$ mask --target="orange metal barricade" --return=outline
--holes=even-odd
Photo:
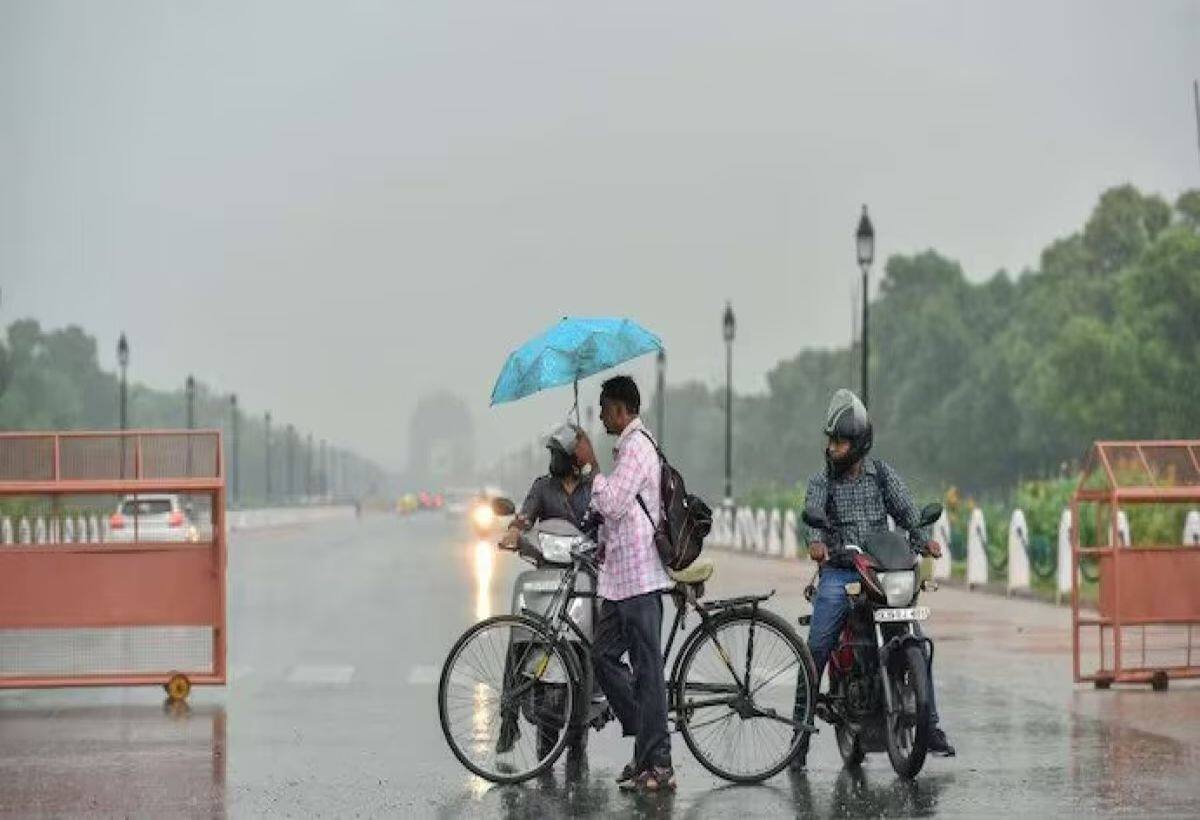
[[[221,435],[217,430],[140,430],[121,432],[0,433],[0,579],[0,688],[58,686],[163,684],[177,674],[185,677],[184,696],[189,685],[226,683],[226,575],[225,496]]]
[[[1071,503],[1072,586],[1074,681],[1090,681],[1103,688],[1114,682],[1150,682],[1158,688],[1165,687],[1169,678],[1200,677],[1200,648],[1193,643],[1200,638],[1200,546],[1180,544],[1187,505],[1200,503],[1200,441],[1136,441],[1128,442],[1097,442],[1090,452]],[[1144,543],[1134,526],[1132,543],[1122,543],[1120,521],[1121,512],[1150,509],[1161,510],[1160,527],[1174,532],[1168,543]],[[1093,558],[1098,569],[1097,614],[1083,613],[1080,606],[1080,563]],[[1094,672],[1082,673],[1081,630],[1093,628],[1098,658]]]

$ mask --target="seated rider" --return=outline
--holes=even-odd
[[[872,428],[865,406],[851,390],[837,389],[831,401],[824,430],[828,442],[825,453],[826,468],[809,479],[804,506],[810,514],[828,519],[830,531],[814,530],[809,549],[810,557],[821,565],[810,625],[809,642],[819,685],[824,669],[851,609],[844,585],[858,580],[858,574],[844,544],[862,544],[869,533],[886,529],[889,514],[899,528],[907,531],[914,551],[939,557],[942,546],[930,539],[926,528],[918,528],[919,513],[900,475],[884,461],[866,457],[872,446]],[[931,669],[930,700],[932,725],[928,751],[945,757],[956,754],[939,725]],[[806,767],[809,735],[804,734],[799,754],[793,759],[792,768],[802,770]],[[798,720],[802,706],[802,693],[798,690],[796,704]]]
[[[592,475],[583,475],[575,462],[575,450],[579,429],[573,425],[563,424],[550,435],[545,444],[549,452],[548,473],[535,479],[518,513],[500,542],[500,546],[510,549],[515,547],[521,533],[540,521],[550,519],[566,519],[578,527],[582,526],[591,501]],[[520,733],[516,708],[503,709],[497,752],[502,753],[511,751]],[[506,682],[508,668],[506,663]]]

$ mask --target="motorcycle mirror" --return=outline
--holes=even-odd
[[[516,508],[514,502],[508,498],[500,497],[492,498],[491,507],[494,513],[498,516],[511,516],[516,512]]]
[[[943,506],[939,503],[934,502],[929,504],[922,508],[920,516],[920,526],[927,526],[936,522],[941,516],[943,512]]]
[[[828,520],[823,516],[818,514],[814,514],[807,510],[804,510],[801,517],[804,523],[814,529],[828,529]]]

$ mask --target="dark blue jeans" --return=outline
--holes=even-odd
[[[828,567],[823,567],[820,573],[816,596],[813,601],[813,608],[808,641],[816,669],[818,689],[823,672],[831,653],[836,645],[850,610],[850,602],[845,590],[845,584],[860,580],[857,570]],[[939,723],[932,674],[930,678],[930,711],[933,724]],[[797,691],[796,712],[798,716],[802,705],[803,692]],[[914,624],[917,634],[921,635],[919,624]]]
[[[635,767],[640,771],[650,765],[671,766],[670,741],[667,726],[667,703],[661,646],[662,600],[660,593],[654,592],[618,601],[602,600],[593,647],[593,659],[597,680],[626,735],[635,737],[634,752]],[[627,652],[632,670],[621,659]]]

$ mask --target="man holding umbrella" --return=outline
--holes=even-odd
[[[581,429],[575,456],[585,474],[593,474],[591,508],[604,517],[600,537],[603,554],[598,581],[598,595],[603,599],[593,647],[596,677],[627,736],[635,736],[633,761],[625,767],[617,781],[624,790],[656,791],[675,788],[667,723],[667,700],[661,649],[662,591],[673,586],[654,545],[654,534],[660,515],[660,464],[655,445],[639,417],[640,395],[635,381],[627,376],[618,376],[603,383],[600,397],[601,419],[608,434],[617,436],[613,471],[601,476],[592,443]],[[621,659],[628,652],[632,671]]]

